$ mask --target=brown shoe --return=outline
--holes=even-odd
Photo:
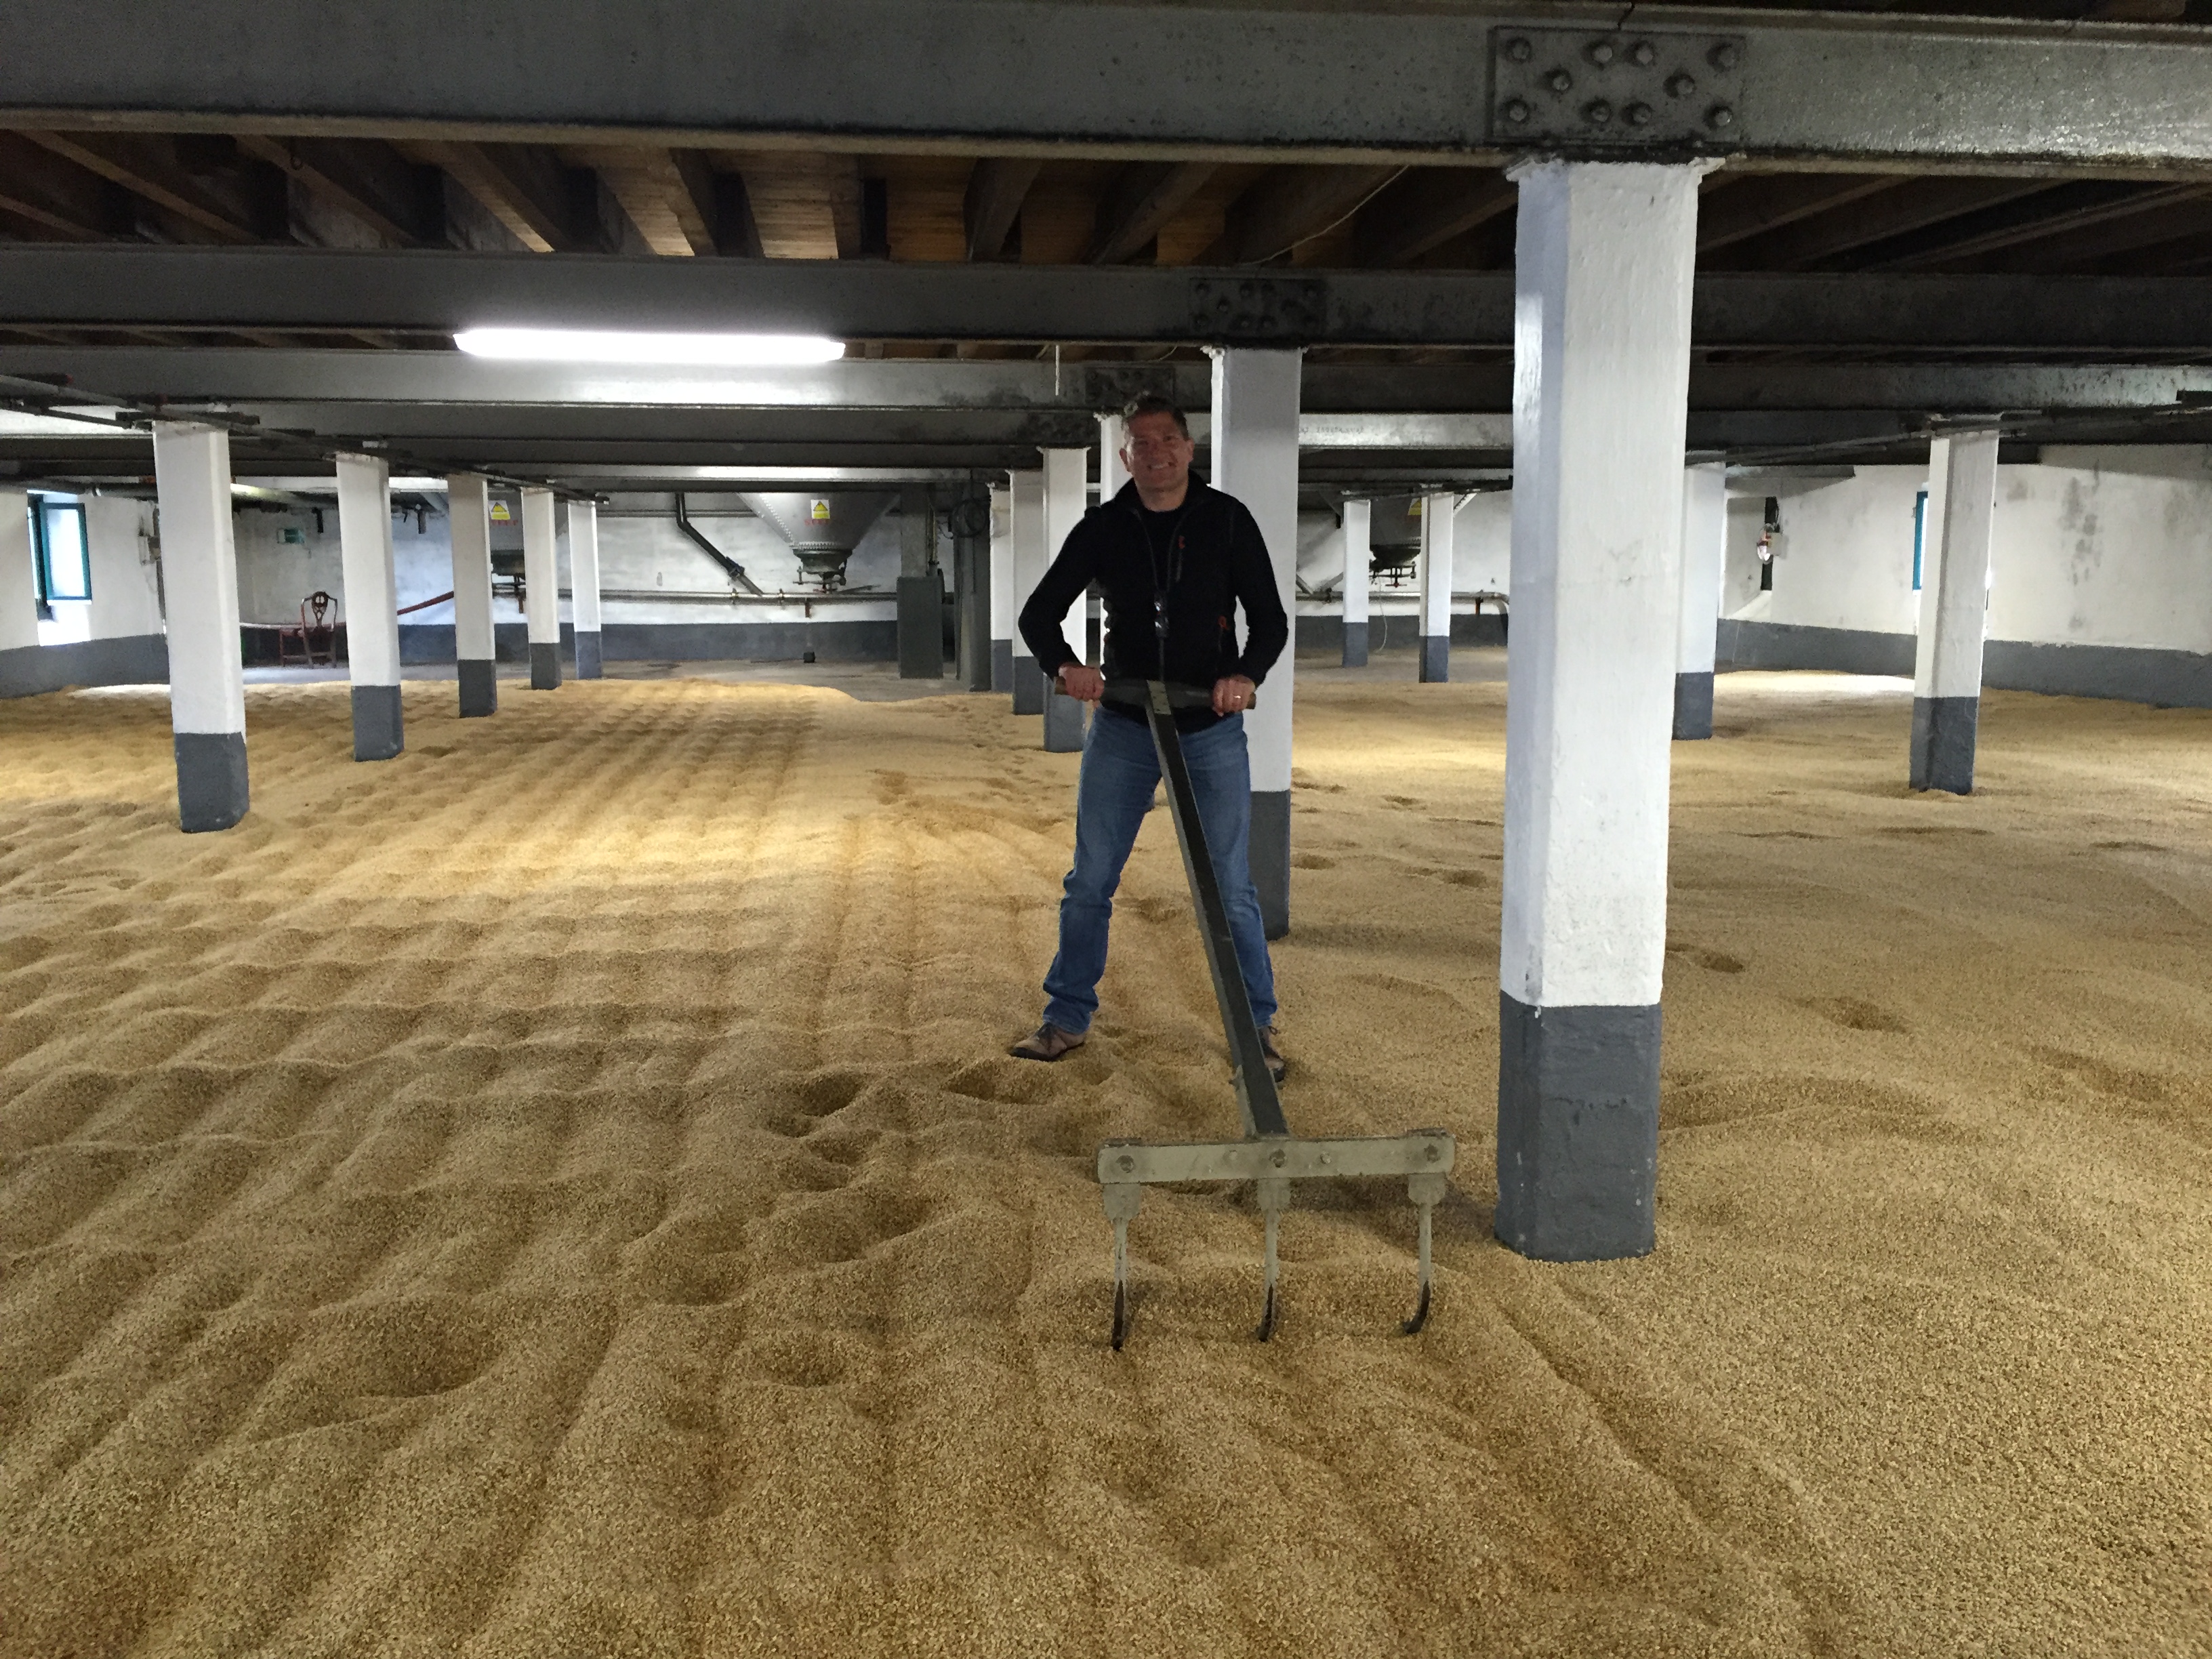
[[[1285,1079],[1288,1064],[1276,1045],[1273,1025],[1259,1028],[1258,1034],[1261,1048],[1273,1080],[1279,1085]]]
[[[1048,1062],[1057,1061],[1069,1053],[1084,1045],[1087,1036],[1069,1032],[1047,1021],[1033,1033],[1012,1045],[1007,1051],[1012,1057]]]

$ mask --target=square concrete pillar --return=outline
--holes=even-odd
[[[340,455],[336,465],[355,754],[356,761],[386,760],[398,756],[404,749],[398,625],[387,460],[364,455]]]
[[[988,690],[1008,695],[1012,690],[1016,619],[1019,607],[1015,598],[1017,555],[1014,545],[1012,492],[1009,486],[993,485],[990,491],[989,608],[990,672]]]
[[[1427,495],[1423,502],[1421,597],[1419,678],[1421,683],[1443,683],[1449,680],[1452,591],[1455,572],[1456,495],[1448,491]]]
[[[1708,739],[1711,737],[1717,629],[1726,546],[1726,469],[1723,464],[1700,464],[1686,468],[1684,481],[1681,568],[1673,731],[1675,740]]]
[[[1009,538],[1012,544],[1010,607],[1010,688],[1013,712],[1018,715],[1042,714],[1045,699],[1045,681],[1017,627],[1019,613],[1047,569],[1044,473],[1042,470],[1011,473]]]
[[[1516,256],[1515,450],[1501,949],[1498,1237],[1524,1255],[1565,1261],[1638,1255],[1653,1247],[1671,725],[1679,601],[1681,499],[1699,165],[1543,161],[1522,165]]]
[[[522,490],[526,614],[532,690],[558,689],[562,680],[559,651],[559,608],[555,497],[550,489],[527,487]]]
[[[579,681],[602,678],[602,643],[599,556],[596,501],[573,501],[568,506],[570,557],[570,580],[575,673]]]
[[[1368,664],[1371,545],[1371,502],[1347,500],[1342,505],[1342,527],[1345,567],[1342,586],[1342,666],[1360,667]]]
[[[1962,431],[1932,441],[1919,613],[1909,775],[1911,788],[1966,794],[1972,791],[1996,499],[1997,431]]]
[[[486,480],[480,475],[457,472],[448,479],[448,490],[459,715],[465,718],[495,714],[497,702],[489,537],[489,501]]]
[[[1212,428],[1213,485],[1240,500],[1252,514],[1266,544],[1291,637],[1244,719],[1250,761],[1252,799],[1249,860],[1267,937],[1276,939],[1288,933],[1290,916],[1291,797],[1295,664],[1297,514],[1302,353],[1295,349],[1224,348],[1213,350]]]
[[[234,826],[249,809],[249,793],[228,434],[222,429],[163,421],[154,425],[154,447],[168,615],[170,689],[180,825],[186,833],[217,830]]]
[[[1043,451],[1042,560],[1038,569],[1039,578],[1060,552],[1085,515],[1087,507],[1087,453],[1082,449],[1048,449]],[[1042,684],[1043,747],[1048,752],[1076,752],[1083,748],[1085,705],[1060,693],[1055,684]]]

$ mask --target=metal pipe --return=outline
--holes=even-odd
[[[722,568],[735,585],[740,586],[748,592],[758,597],[763,592],[749,576],[742,566],[720,550],[693,524],[688,514],[684,491],[677,491],[674,495],[677,521],[684,533]]]

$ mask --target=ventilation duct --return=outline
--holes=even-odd
[[[825,592],[845,586],[847,561],[856,544],[898,498],[894,492],[826,491],[803,493],[744,493],[740,498],[755,514],[773,526],[791,546],[801,567],[802,580],[816,582]]]

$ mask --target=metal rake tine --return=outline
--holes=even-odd
[[[1419,1207],[1418,1255],[1419,1293],[1416,1309],[1413,1316],[1401,1323],[1401,1333],[1407,1336],[1417,1335],[1424,1329],[1431,1311],[1432,1277],[1431,1223],[1433,1205],[1421,1202]]]
[[[1127,1282],[1127,1222],[1122,1219],[1114,1221],[1115,1242],[1114,1259],[1115,1288],[1110,1345],[1113,1352],[1121,1352],[1128,1333]]]
[[[1255,1334],[1259,1341],[1266,1342],[1271,1340],[1278,1322],[1278,1279],[1279,1209],[1269,1205],[1264,1208],[1265,1237],[1264,1277],[1265,1294],[1262,1319]]]

